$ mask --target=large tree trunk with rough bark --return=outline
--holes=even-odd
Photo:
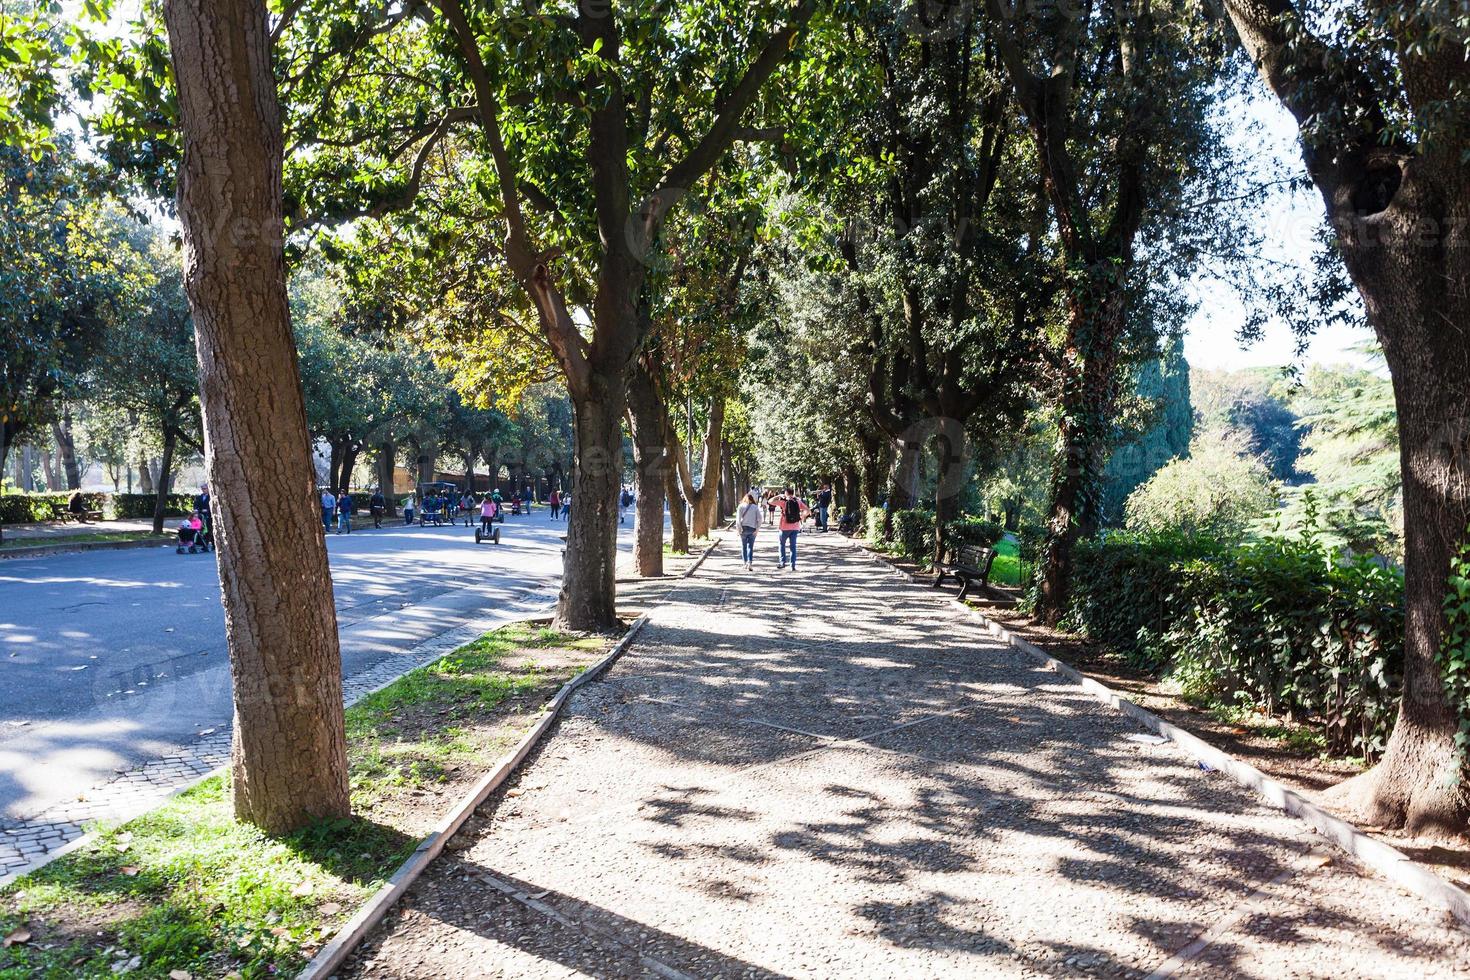
[[[1339,228],[1339,244],[1380,341],[1393,381],[1398,416],[1404,508],[1406,618],[1404,688],[1397,721],[1380,764],[1348,792],[1366,803],[1369,820],[1431,835],[1470,834],[1470,773],[1456,740],[1460,718],[1446,697],[1437,660],[1445,629],[1443,606],[1452,559],[1466,539],[1470,517],[1470,408],[1466,401],[1466,379],[1470,377],[1470,172],[1447,151],[1431,152],[1406,160],[1402,181],[1386,207],[1371,214],[1349,214],[1341,201],[1328,201]]]
[[[601,631],[616,622],[616,539],[618,523],[617,497],[621,487],[622,438],[621,423],[626,397],[621,387],[594,384],[595,391],[573,398],[575,421],[574,465],[573,469],[574,501],[567,527],[567,545],[563,581],[555,619],[557,628],[580,631]]]
[[[266,5],[260,0],[167,0],[164,10],[177,89],[183,154],[178,176],[178,209],[183,228],[186,286],[195,325],[210,486],[215,489],[215,532],[233,688],[232,783],[236,818],[277,835],[317,820],[350,814],[338,634],[322,527],[313,494],[315,479],[287,295],[282,206],[282,130],[272,67]]]
[[[1452,558],[1466,540],[1470,512],[1470,416],[1464,395],[1470,364],[1470,144],[1460,117],[1446,118],[1445,110],[1470,87],[1470,70],[1454,5],[1420,5],[1421,18],[1404,18],[1386,28],[1396,43],[1397,91],[1380,91],[1352,55],[1309,33],[1290,0],[1227,0],[1226,9],[1263,79],[1303,128],[1303,161],[1322,195],[1347,270],[1358,289],[1392,375],[1398,416],[1405,524],[1405,638],[1403,691],[1398,718],[1382,759],[1373,770],[1331,791],[1373,822],[1436,836],[1464,837],[1470,830],[1470,767],[1455,739],[1461,723],[1446,694],[1437,660],[1446,627],[1443,609]],[[1407,105],[1414,120],[1391,119],[1384,105]],[[1353,128],[1334,133],[1321,119],[1353,118]],[[1423,127],[1419,145],[1408,145],[1401,133]]]
[[[663,575],[663,544],[666,458],[664,434],[668,426],[667,411],[652,380],[640,362],[634,366],[629,380],[628,403],[637,486],[635,528],[634,563],[640,576],[654,577]]]

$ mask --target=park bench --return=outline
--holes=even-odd
[[[954,562],[948,565],[942,564],[938,567],[933,587],[938,588],[950,577],[962,582],[958,598],[962,600],[966,598],[973,583],[978,582],[982,587],[988,584],[988,578],[996,553],[994,549],[977,545],[961,545],[957,550]]]
[[[62,509],[57,512],[60,523],[64,524],[73,522],[82,523],[97,522],[102,520],[105,514],[100,510],[86,510],[79,513],[73,512],[68,509]]]

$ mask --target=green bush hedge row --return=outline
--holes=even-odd
[[[60,519],[67,513],[71,495],[70,491],[59,493],[8,493],[0,496],[0,524],[27,523]],[[115,494],[99,492],[84,492],[82,497],[87,510],[102,512],[107,518],[152,518],[156,497],[151,494]],[[185,494],[170,494],[166,512],[171,515],[188,514],[192,506],[192,496]]]
[[[1378,758],[1394,722],[1402,677],[1403,583],[1400,573],[1365,560],[1350,563],[1309,535],[1297,540],[1272,539],[1231,548],[1210,540],[1169,535],[1116,535],[1079,545],[1067,625],[1128,654],[1136,663],[1169,673],[1187,696],[1247,707],[1313,726],[1323,734],[1329,752]]]
[[[932,558],[935,514],[927,510],[900,510],[892,512],[892,528],[890,537],[884,537],[884,512],[882,508],[870,508],[867,519],[867,539],[871,544],[890,547],[906,557],[926,561]],[[992,547],[1003,535],[1005,530],[998,524],[972,516],[962,516],[947,524],[945,535],[945,546],[947,550],[962,544],[975,544]]]

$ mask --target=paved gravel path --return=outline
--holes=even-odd
[[[900,582],[839,537],[804,534],[801,572],[743,571],[732,548],[721,547],[695,577],[664,597],[637,643],[603,681],[586,687],[515,783],[493,798],[344,969],[342,976],[421,978],[502,976],[945,977],[1065,975],[1304,977],[1470,977],[1470,934],[1327,847],[1307,829],[1166,745],[1151,745],[1129,722],[992,639],[925,588]]]

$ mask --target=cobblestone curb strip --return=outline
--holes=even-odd
[[[138,817],[221,771],[229,759],[231,732],[228,724],[220,730],[165,757],[151,761],[103,785],[88,789],[85,802],[64,803],[10,827],[0,827],[0,889],[84,845],[88,845],[97,835],[85,831],[85,825],[99,819],[124,821]],[[547,603],[528,608],[510,620],[483,619],[455,628],[424,641],[407,653],[392,657],[344,680],[344,703],[348,706],[390,684],[409,671],[425,665],[482,635],[486,630],[544,619],[553,605]]]
[[[1089,695],[1159,735],[1168,738],[1203,765],[1221,771],[1274,806],[1310,825],[1316,832],[1393,883],[1454,916],[1459,921],[1470,926],[1470,894],[1418,864],[1402,852],[1371,837],[1352,824],[1337,817],[1256,769],[1188,732],[1173,725],[1003,627],[974,608],[951,597],[950,603],[1001,641],[1030,656],[1054,672],[1079,685]],[[907,581],[918,581],[860,545],[863,554]]]
[[[580,687],[594,680],[622,655],[649,619],[645,613],[637,619],[618,643],[603,659],[566,683],[547,706],[541,719],[462,799],[459,803],[420,844],[415,851],[380,889],[298,975],[298,980],[322,980],[330,975],[381,920],[407,889],[442,851],[445,845],[474,811],[514,771],[553,724],[570,696]]]

